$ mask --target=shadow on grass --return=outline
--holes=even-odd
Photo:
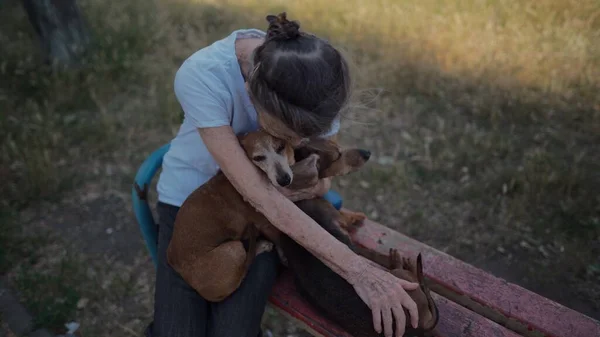
[[[137,133],[168,134],[172,126],[180,122],[180,109],[175,100],[172,88],[173,76],[180,63],[194,50],[206,45],[225,34],[240,21],[236,15],[211,6],[199,6],[180,3],[163,4],[138,0],[117,4],[94,0],[84,0],[79,3],[92,29],[93,44],[80,68],[58,71],[42,64],[36,38],[18,1],[3,3],[0,18],[8,24],[0,32],[0,116],[0,262],[0,275],[10,272],[13,284],[34,316],[36,325],[63,332],[64,324],[78,317],[76,306],[83,288],[97,285],[82,274],[86,266],[69,254],[54,257],[43,255],[44,259],[58,259],[58,263],[51,266],[39,265],[40,254],[47,254],[56,242],[45,237],[23,232],[17,212],[44,200],[58,201],[63,193],[85,180],[97,167],[89,162],[108,160],[117,151],[126,159],[145,145]],[[112,296],[126,296],[133,285],[122,282],[123,294],[118,292]],[[134,142],[131,148],[123,146]]]
[[[87,168],[76,165],[91,158],[101,158],[122,147],[124,140],[137,130],[159,129],[166,132],[182,118],[172,91],[172,80],[177,67],[192,51],[210,43],[241,22],[236,15],[211,6],[193,5],[177,2],[162,4],[158,2],[132,1],[116,5],[94,0],[80,2],[83,12],[92,29],[93,43],[80,68],[60,71],[42,65],[36,38],[19,2],[14,1],[4,4],[1,20],[12,23],[0,32],[1,52],[0,101],[2,113],[0,117],[0,177],[4,182],[0,188],[0,206],[9,209],[19,209],[37,200],[58,198],[59,193],[79,183]],[[124,106],[138,104],[127,112]]]

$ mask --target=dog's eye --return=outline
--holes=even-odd
[[[281,144],[276,150],[277,153],[281,154],[285,149],[285,144]]]
[[[263,161],[267,158],[263,155],[257,155],[252,158],[252,160],[258,162]]]

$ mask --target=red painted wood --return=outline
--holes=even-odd
[[[336,325],[318,314],[316,310],[297,293],[293,278],[289,271],[284,271],[277,281],[271,294],[270,298],[270,302],[277,307],[286,312],[296,319],[301,321],[313,330],[324,336],[352,337]]]
[[[431,295],[437,303],[440,314],[440,320],[437,327],[438,334],[437,337],[523,337],[503,327],[496,323],[436,294]]]
[[[438,337],[520,337],[520,336],[505,328],[481,316],[440,296],[433,294],[440,313],[440,321],[437,328]],[[286,270],[278,280],[274,288],[270,298],[270,302],[296,319],[301,321],[314,331],[324,336],[331,337],[351,337],[351,335],[345,332],[332,322],[320,316],[313,307],[300,297],[296,290],[291,273]]]
[[[496,277],[468,264],[384,226],[368,220],[352,236],[355,241],[362,246],[386,254],[390,248],[396,248],[403,253],[412,256],[419,252],[423,254],[425,274],[434,281],[456,292],[469,295],[472,299],[522,323],[526,324],[550,337],[600,337],[600,322],[509,282]]]

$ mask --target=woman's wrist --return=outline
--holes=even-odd
[[[344,264],[342,267],[343,271],[340,275],[349,283],[352,285],[356,284],[363,278],[364,274],[368,268],[368,266],[366,262],[361,256],[350,250],[351,254],[348,258],[343,260]]]
[[[319,252],[311,251],[312,253],[329,267],[352,285],[356,284],[362,277],[367,267],[364,259],[343,243],[332,236],[321,236],[314,240],[315,246],[320,247],[327,247],[330,253],[322,256]]]

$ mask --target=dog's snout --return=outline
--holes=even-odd
[[[291,181],[292,181],[291,176],[287,173],[283,173],[277,176],[277,183],[282,187],[284,187],[290,185]]]
[[[370,158],[371,154],[371,152],[367,150],[361,149],[360,148],[359,153],[364,160],[368,160]]]

